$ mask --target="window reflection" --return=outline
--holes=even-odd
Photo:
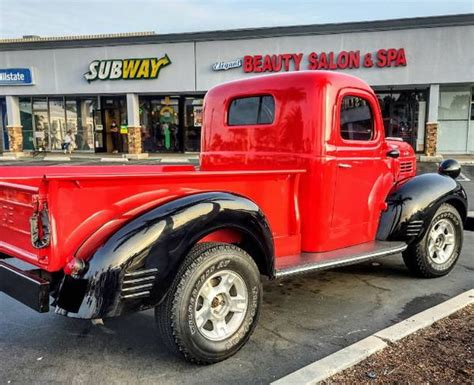
[[[182,147],[179,117],[179,98],[167,97],[140,97],[140,123],[142,127],[142,146],[144,152],[174,152],[181,151]]]
[[[203,110],[203,98],[195,98],[189,97],[185,99],[185,113],[184,117],[185,135],[185,151],[194,152],[200,151],[200,141],[202,124]]]
[[[96,98],[90,97],[36,97],[32,98],[19,98],[20,110],[20,117],[23,128],[23,145],[25,150],[43,150],[52,151],[61,150],[62,143],[67,132],[70,130],[75,140],[75,150],[84,151],[94,151],[94,143],[93,139],[94,125],[94,111],[97,105]]]

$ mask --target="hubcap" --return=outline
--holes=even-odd
[[[243,279],[235,272],[228,270],[224,270],[216,273],[207,279],[199,291],[196,301],[194,312],[194,316],[197,328],[202,335],[206,338],[213,341],[222,341],[229,337],[237,331],[242,324],[246,314],[248,306],[248,296],[247,287]]]
[[[428,251],[430,259],[437,264],[442,264],[448,261],[451,257],[455,249],[456,240],[455,239],[455,230],[453,224],[448,219],[441,219],[435,223],[430,232],[428,240]]]

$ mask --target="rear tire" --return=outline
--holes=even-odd
[[[461,251],[463,240],[463,226],[461,217],[458,211],[450,204],[443,204],[438,209],[430,225],[423,238],[409,246],[403,253],[403,257],[405,264],[411,273],[417,276],[425,278],[433,278],[443,276],[449,273],[454,267],[459,257]]]
[[[218,243],[205,243],[197,245],[190,251],[171,286],[166,298],[155,310],[156,322],[163,342],[173,352],[192,362],[199,364],[209,364],[225,360],[237,352],[249,339],[258,321],[262,298],[262,289],[259,271],[253,259],[243,250],[234,245]]]

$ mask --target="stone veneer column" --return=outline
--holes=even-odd
[[[23,151],[23,140],[21,120],[20,115],[19,102],[19,98],[15,96],[8,96],[7,94],[6,99],[7,120],[8,120],[7,130],[9,138],[9,150],[14,153],[19,153]]]
[[[437,152],[437,141],[438,123],[436,122],[429,122],[426,124],[425,137],[425,155],[428,156],[435,156]]]
[[[22,126],[16,126],[18,127],[11,126],[7,126],[8,133],[9,139],[9,151],[13,152],[14,153],[19,153],[23,151],[23,143]]]
[[[141,130],[139,116],[139,98],[137,94],[127,94],[127,109],[128,131],[128,153],[130,154],[137,155],[142,153],[142,143]]]
[[[142,152],[142,142],[141,127],[130,127],[129,125],[128,130],[128,153],[131,154],[141,154]]]

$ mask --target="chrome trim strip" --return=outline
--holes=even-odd
[[[135,271],[136,272],[125,273],[124,277],[126,278],[129,277],[139,277],[143,275],[152,274],[159,272],[157,268],[151,268],[151,269]]]
[[[124,288],[122,288],[121,292],[128,292],[135,291],[143,289],[148,289],[152,287],[153,285],[153,283],[148,283],[150,284],[139,285],[141,286],[135,286]]]
[[[150,291],[143,291],[145,292],[134,293],[132,294],[122,295],[121,298],[124,299],[136,298],[149,296],[150,295]]]
[[[380,251],[375,251],[375,252],[351,258],[337,260],[320,263],[310,264],[281,270],[276,272],[275,277],[278,278],[284,277],[290,275],[304,273],[308,272],[321,270],[344,265],[351,264],[363,261],[372,259],[377,257],[386,256],[398,253],[403,251],[409,246],[405,244],[396,248]]]
[[[133,285],[134,284],[148,281],[152,281],[155,280],[156,277],[154,276],[146,276],[146,277],[134,279],[128,280],[124,280],[123,283],[124,285],[127,284]]]

